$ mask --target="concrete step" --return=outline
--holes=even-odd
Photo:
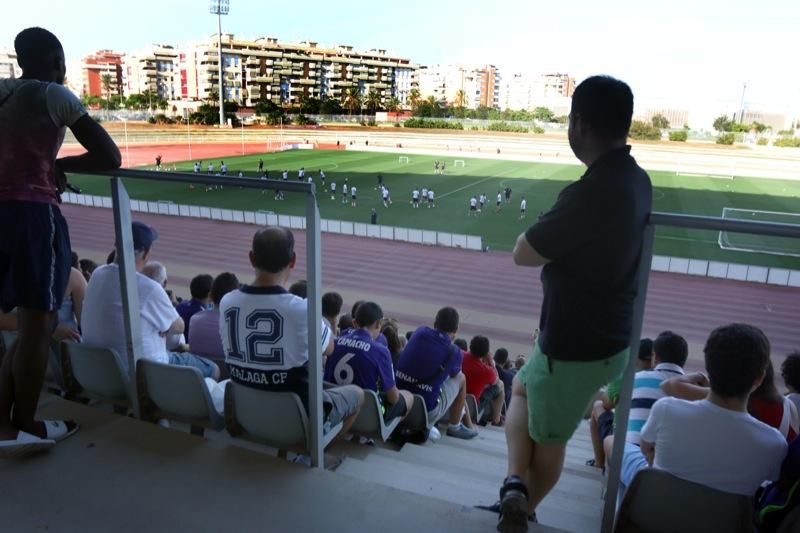
[[[499,481],[481,479],[451,471],[422,467],[374,453],[363,460],[347,460],[338,468],[337,473],[425,496],[467,506],[473,506],[477,504],[490,504],[496,501]],[[593,533],[597,531],[602,509],[599,497],[595,506],[554,492],[544,500],[537,511],[540,523],[569,531]]]

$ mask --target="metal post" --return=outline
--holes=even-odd
[[[307,260],[306,275],[307,279],[309,370],[309,445],[312,467],[324,467],[323,427],[322,382],[321,312],[321,254],[320,217],[315,194],[315,187],[312,182],[310,192],[306,193],[306,250]]]
[[[638,290],[633,306],[633,320],[629,353],[629,362],[625,370],[620,392],[619,400],[615,410],[615,421],[614,442],[611,460],[607,465],[607,480],[604,509],[602,521],[602,533],[612,533],[616,512],[616,505],[620,481],[621,465],[628,424],[636,362],[638,355],[649,277],[652,261],[655,227],[652,223],[648,223],[644,231],[640,261],[638,269]]]
[[[218,67],[219,81],[219,108],[220,128],[225,127],[224,104],[224,86],[222,57],[221,26],[221,10],[217,10],[218,22],[218,57],[219,63]]]
[[[241,154],[243,155],[245,154],[244,149],[244,123],[245,122],[241,121]]]
[[[116,256],[119,269],[123,316],[127,349],[127,354],[117,354],[123,358],[127,358],[129,397],[134,415],[138,418],[140,414],[136,391],[136,361],[142,357],[142,343],[140,315],[140,306],[136,276],[135,262],[131,224],[130,198],[120,177],[113,177],[111,183],[116,243]]]
[[[127,123],[127,119],[123,119],[124,128],[125,142],[126,164],[127,167],[130,167],[129,151],[128,136]]]
[[[189,155],[189,160],[193,159],[192,155],[192,151],[190,133],[190,122],[189,118],[190,114],[188,108],[185,108],[184,111],[185,111],[187,127],[187,140]]]

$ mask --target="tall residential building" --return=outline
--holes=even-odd
[[[411,89],[417,86],[417,66],[407,59],[389,55],[383,50],[358,51],[347,45],[324,47],[315,42],[283,43],[270,37],[248,40],[237,39],[231,34],[222,34],[225,98],[246,106],[254,105],[264,98],[285,105],[297,104],[302,97],[327,98],[339,100],[353,87],[363,96],[375,89],[383,102],[394,95],[404,105]],[[218,68],[217,35],[212,35],[208,40],[189,46],[182,54],[180,65],[181,92],[184,98],[204,100],[218,85]]]
[[[528,74],[522,73],[511,73],[503,76],[499,92],[499,108],[505,110],[505,109],[520,110],[532,110],[535,106],[535,87],[539,77]]]
[[[657,106],[655,107],[648,107],[641,115],[635,113],[636,118],[649,123],[655,115],[661,115],[667,118],[671,128],[679,128],[689,124],[689,110],[684,108],[678,108]]]
[[[106,50],[100,50],[93,54],[86,56],[82,59],[81,66],[82,94],[89,96],[106,97],[114,94],[119,95],[124,94],[123,71],[123,62],[125,57],[123,53]]]
[[[480,106],[495,107],[500,106],[500,76],[497,68],[492,65],[479,67],[459,65],[433,65],[420,69],[420,92],[423,99],[432,96],[437,100],[452,106],[461,106],[474,109]]]
[[[543,74],[521,73],[510,73],[503,76],[500,86],[500,95],[499,100],[501,109],[517,109],[531,110],[538,106],[550,108],[556,115],[569,114],[570,100],[575,88],[575,80],[567,74]]]
[[[575,79],[567,74],[557,73],[548,73],[542,75],[541,80],[543,87],[543,98],[566,97],[570,97],[573,95],[575,88]]]
[[[179,66],[179,54],[174,46],[160,44],[124,57],[125,94],[141,94],[148,90],[166,100],[173,100],[181,98],[181,72]]]
[[[13,51],[9,51],[4,49],[0,49],[0,79],[9,78],[16,78],[21,76],[21,70],[18,66],[16,53]]]

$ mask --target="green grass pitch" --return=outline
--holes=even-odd
[[[297,180],[297,170],[302,166],[312,175],[319,191],[319,169],[325,170],[328,185],[334,180],[339,188],[333,201],[329,192],[318,194],[321,217],[368,223],[372,207],[377,209],[378,224],[443,231],[481,236],[490,249],[510,250],[518,234],[534,222],[538,214],[551,206],[562,188],[583,173],[580,166],[467,158],[450,155],[446,158],[409,154],[409,163],[399,163],[399,154],[347,151],[297,151],[225,158],[230,176],[241,170],[247,175],[255,177],[259,157],[263,158],[271,178],[280,178],[280,172],[287,168],[291,180]],[[745,178],[726,179],[649,170],[654,186],[654,210],[667,212],[721,216],[724,206],[778,212],[800,213],[800,181]],[[246,210],[269,210],[277,213],[303,215],[304,207],[301,196],[287,193],[284,201],[275,200],[270,192],[263,195],[235,187],[207,192],[200,186],[190,190],[184,185],[153,181],[127,180],[126,186],[132,198]],[[656,254],[800,269],[800,258],[720,250],[716,232],[660,227],[657,231]],[[109,195],[107,179],[75,175],[70,180],[88,194]],[[437,207],[412,209],[409,196],[414,187],[434,188]],[[488,196],[487,205],[479,216],[467,217],[469,197],[482,193]],[[342,202],[341,187],[345,179],[359,190],[357,208]],[[514,190],[511,201],[495,213],[495,200],[498,190],[508,185]],[[379,172],[391,193],[393,204],[385,209],[376,186]],[[446,175],[433,175],[433,163],[436,158],[447,163]],[[519,205],[523,194],[528,202],[527,219],[519,219]],[[800,242],[786,241],[785,246],[794,253],[800,253]],[[177,163],[178,170],[191,171],[192,162]],[[464,159],[465,167],[454,167],[454,159]],[[208,162],[203,161],[203,173]]]

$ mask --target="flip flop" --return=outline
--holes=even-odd
[[[55,441],[56,443],[64,440],[75,433],[80,428],[73,420],[43,420],[42,423],[45,427],[46,433],[46,439]]]
[[[14,458],[47,451],[55,446],[55,440],[43,439],[22,431],[19,431],[16,438],[14,439],[0,441],[0,457]]]

